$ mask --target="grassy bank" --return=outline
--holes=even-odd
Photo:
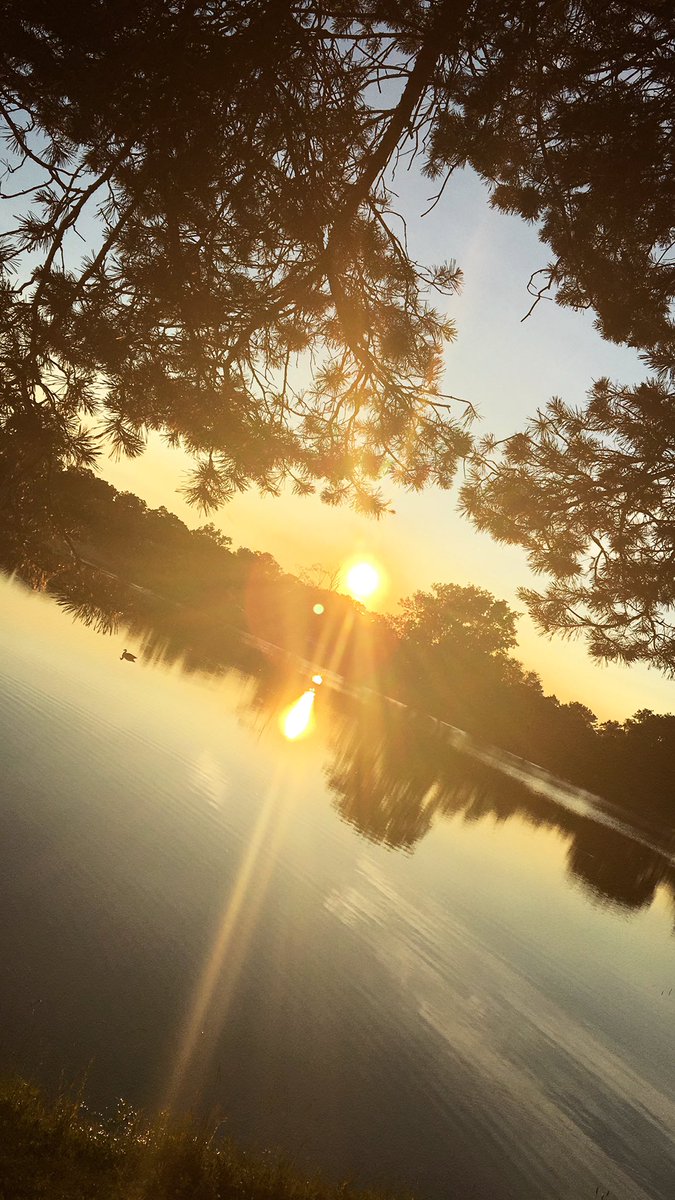
[[[304,1175],[276,1157],[248,1155],[223,1138],[219,1131],[188,1121],[150,1123],[122,1104],[113,1118],[105,1120],[91,1113],[77,1096],[63,1094],[53,1100],[25,1081],[0,1082],[0,1200],[384,1200],[381,1194],[353,1190],[348,1185],[335,1186]]]

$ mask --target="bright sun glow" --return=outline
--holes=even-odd
[[[349,591],[354,598],[361,601],[370,598],[380,587],[381,580],[379,570],[369,561],[359,561],[350,566],[346,574],[346,584]]]
[[[309,689],[295,703],[282,714],[281,727],[285,737],[290,740],[296,740],[309,731],[312,719],[315,694],[314,689]]]

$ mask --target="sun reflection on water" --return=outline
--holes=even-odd
[[[283,713],[281,719],[281,728],[284,735],[288,740],[296,740],[309,732],[313,722],[313,712],[315,696],[315,689],[311,688],[300,696],[300,698]]]

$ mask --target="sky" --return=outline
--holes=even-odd
[[[526,321],[521,320],[532,304],[525,287],[532,272],[547,264],[548,252],[532,226],[489,208],[487,188],[468,170],[453,176],[440,203],[422,219],[435,185],[418,174],[401,172],[393,181],[413,257],[426,264],[455,259],[465,275],[461,295],[440,301],[457,325],[457,339],[447,350],[444,389],[471,402],[479,414],[473,433],[491,432],[501,437],[514,432],[554,394],[573,404],[581,404],[593,381],[603,376],[628,384],[644,377],[647,372],[634,351],[605,342],[593,327],[592,315],[563,309],[543,300]],[[382,611],[394,611],[401,597],[441,581],[485,588],[523,613],[515,589],[538,584],[520,548],[497,545],[487,534],[478,533],[456,510],[456,493],[430,488],[416,495],[391,486],[387,493],[396,512],[375,521],[345,508],[331,509],[315,497],[261,497],[253,490],[237,496],[210,518],[239,545],[272,553],[285,570],[298,573],[320,563],[329,572],[361,553],[377,561],[388,584],[376,603]],[[644,666],[598,666],[587,655],[582,639],[543,638],[527,616],[519,620],[518,658],[541,675],[544,688],[565,701],[582,700],[602,719],[624,719],[640,708],[675,712],[675,682]],[[179,491],[189,464],[182,452],[168,448],[154,435],[141,459],[102,462],[102,474],[118,487],[138,493],[153,507],[163,504],[193,527],[205,519],[185,505]]]

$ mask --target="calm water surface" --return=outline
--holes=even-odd
[[[440,1198],[594,1200],[598,1186],[617,1200],[671,1200],[675,1190],[675,872],[671,860],[598,825],[513,793],[517,784],[456,766],[441,785],[423,752],[411,770],[400,758],[400,738],[365,713],[351,716],[325,693],[317,696],[316,729],[306,740],[289,744],[279,732],[278,705],[261,702],[261,682],[236,673],[187,672],[159,661],[119,662],[124,637],[104,638],[72,621],[51,600],[0,583],[1,1069],[18,1069],[48,1083],[87,1075],[91,1102],[110,1109],[121,1095],[137,1106],[219,1109],[234,1137],[254,1148],[275,1148],[330,1175]]]

